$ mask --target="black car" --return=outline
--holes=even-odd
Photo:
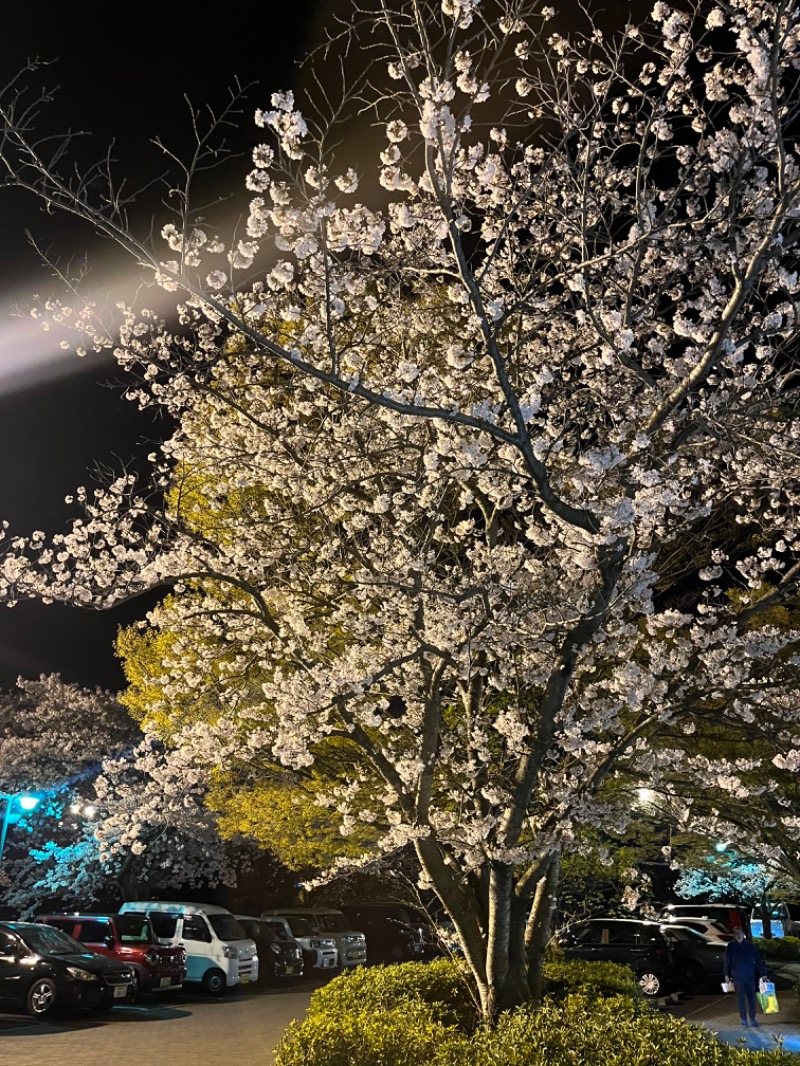
[[[61,930],[42,924],[19,922],[0,922],[0,999],[12,1001],[25,1008],[36,1018],[46,1018],[63,1006],[83,1007],[98,1011],[107,1009],[130,998],[133,972],[129,966],[92,952]]]
[[[674,923],[665,923],[660,927],[671,945],[676,978],[684,984],[688,990],[695,990],[707,984],[713,979],[718,982],[722,980],[726,945],[724,941],[706,936],[692,928]]]
[[[368,963],[421,960],[426,954],[425,924],[418,912],[400,903],[387,902],[343,905],[341,909],[354,927],[366,935]]]
[[[278,934],[274,925],[264,919],[242,915],[234,915],[249,937],[255,942],[260,966],[259,974],[267,980],[283,980],[289,978],[301,978],[304,973],[304,962],[302,949],[296,940]]]
[[[598,918],[568,926],[556,936],[566,958],[580,958],[592,961],[609,961],[627,965],[633,970],[644,994],[648,996],[660,996],[675,975],[672,946],[658,923],[632,919]]]

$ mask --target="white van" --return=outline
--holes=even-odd
[[[287,921],[295,938],[300,940],[297,929],[302,922],[303,928],[308,928],[310,935],[316,938],[332,938],[335,942],[338,952],[338,967],[346,969],[366,964],[367,956],[366,936],[361,932],[353,930],[343,912],[335,908],[325,907],[279,908],[263,912],[261,917],[279,916]]]
[[[256,981],[258,976],[258,960],[255,942],[247,935],[229,910],[216,905],[167,901],[139,901],[125,903],[120,908],[120,913],[146,913],[150,918],[160,943],[184,947],[186,954],[187,973],[184,981],[200,983],[205,991],[212,995],[221,995],[227,988]]]

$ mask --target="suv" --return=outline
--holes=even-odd
[[[267,920],[251,916],[236,914],[235,917],[246,933],[256,944],[261,974],[274,979],[298,978],[303,976],[304,964],[302,948],[295,939],[288,935],[282,923],[278,928]]]
[[[672,948],[674,972],[685,984],[688,989],[694,991],[700,989],[712,979],[719,981],[724,973],[724,963],[727,944],[724,940],[708,936],[693,928],[676,922],[662,923],[661,928]]]
[[[426,947],[425,932],[422,920],[409,908],[399,903],[387,902],[342,905],[342,910],[354,927],[363,931],[367,939],[367,956],[369,962],[410,961],[421,959],[425,953]]]
[[[660,996],[674,973],[673,953],[669,942],[657,922],[630,919],[598,918],[568,926],[557,934],[557,941],[562,948],[566,958],[580,958],[592,961],[609,961],[626,965],[633,970],[644,994],[648,996]]]
[[[313,936],[319,938],[333,938],[338,950],[338,964],[343,970],[366,964],[367,956],[366,938],[363,933],[353,930],[341,910],[328,907],[309,907],[307,908],[278,908],[263,913],[262,918],[274,915],[286,918],[296,938],[301,939],[295,925],[295,918],[305,918],[310,924]]]
[[[704,904],[671,904],[662,908],[659,915],[659,921],[682,921],[687,918],[698,918],[711,920],[720,923],[730,932],[737,927],[741,927],[745,934],[749,934],[750,928],[749,916],[745,909],[735,904],[711,903]]]
[[[141,913],[127,913],[122,915],[90,914],[58,914],[39,916],[37,922],[58,928],[94,952],[113,958],[130,966],[134,974],[132,993],[133,998],[139,991],[156,992],[176,991],[181,988],[186,974],[186,956],[183,948],[163,946],[159,944],[151,923],[147,916]]]
[[[661,921],[662,927],[667,929],[671,926],[678,926],[691,929],[703,935],[707,938],[721,941],[726,944],[733,939],[733,934],[726,927],[716,920],[712,919],[683,917],[685,918],[672,917]]]
[[[291,926],[286,918],[276,915],[263,914],[260,919],[266,927],[273,930],[279,937],[292,940],[299,944],[302,953],[305,977],[316,977],[315,971],[335,971],[338,961],[338,953],[335,942],[332,937],[320,937],[316,935],[311,922],[305,917],[294,915],[291,920]]]

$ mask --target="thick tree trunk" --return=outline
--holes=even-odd
[[[536,877],[529,885],[518,882],[510,865],[498,862],[490,864],[484,890],[471,891],[453,877],[452,870],[433,841],[417,841],[417,851],[433,886],[455,926],[464,954],[476,984],[482,1016],[486,1024],[493,1026],[502,1012],[526,1003],[540,1004],[542,993],[542,972],[545,950],[549,939],[559,873],[559,855],[555,851],[543,858],[536,868]]]

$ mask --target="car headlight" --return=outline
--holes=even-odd
[[[234,959],[238,958],[238,949],[227,945],[223,949],[223,955],[225,958]]]
[[[67,967],[67,973],[73,980],[84,982],[94,982],[98,981],[98,976],[90,971],[75,967]]]
[[[309,942],[310,948],[315,950],[319,949],[323,946],[321,941],[317,939],[312,938]]]

